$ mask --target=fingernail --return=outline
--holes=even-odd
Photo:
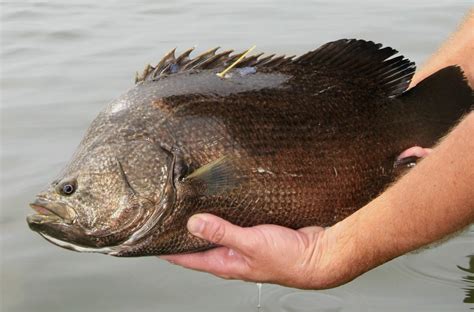
[[[194,235],[199,236],[203,232],[205,225],[206,221],[195,215],[188,220],[187,224],[187,228],[190,233]]]

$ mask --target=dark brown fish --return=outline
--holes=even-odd
[[[397,161],[397,155],[411,146],[431,147],[472,108],[472,92],[458,67],[448,67],[436,73],[411,90],[406,91],[415,69],[414,64],[390,48],[362,40],[338,40],[296,58],[247,56],[225,79],[215,75],[241,56],[230,51],[219,53],[215,48],[191,60],[189,50],[177,57],[172,50],[156,67],[148,66],[136,80],[136,86],[107,106],[92,123],[71,161],[49,188],[40,194],[32,206],[38,213],[28,217],[29,226],[54,244],[74,250],[99,252],[117,256],[142,256],[196,251],[214,247],[207,242],[190,235],[185,226],[188,218],[199,211],[213,213],[242,226],[270,223],[296,228],[312,225],[329,226],[348,216],[373,198],[397,177],[405,161]]]

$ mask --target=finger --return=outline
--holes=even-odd
[[[418,158],[422,158],[427,156],[432,153],[433,149],[429,148],[425,148],[418,146],[414,146],[403,151],[397,158],[397,160],[400,160],[404,158],[412,157],[414,156]]]
[[[216,244],[228,247],[237,251],[245,254],[245,250],[249,250],[249,241],[246,229],[235,225],[214,215],[208,214],[196,214],[189,219],[187,225],[188,230],[191,234]]]
[[[226,247],[219,247],[203,252],[189,254],[160,256],[160,258],[168,261],[174,264],[182,266],[190,269],[207,272],[223,278],[242,278],[247,270],[248,267],[243,257],[233,250]]]
[[[315,226],[308,226],[310,227],[306,227],[298,229],[297,231],[303,233],[307,235],[316,235],[320,234],[320,232],[324,231],[324,229],[323,227]]]

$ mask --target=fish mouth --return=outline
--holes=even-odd
[[[31,215],[27,216],[27,220],[30,225],[35,224],[54,223],[58,223],[62,222],[67,224],[71,224],[75,221],[76,217],[76,212],[71,208],[63,204],[50,201],[46,199],[42,198],[38,198],[32,203],[30,203],[30,207],[38,213]]]

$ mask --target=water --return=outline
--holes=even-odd
[[[256,283],[258,292],[257,301],[257,311],[260,312],[262,311],[262,283]]]
[[[330,40],[345,37],[366,38],[393,46],[418,63],[426,59],[455,28],[473,1],[404,1],[382,2],[374,0],[357,1],[289,1],[247,0],[230,2],[214,0],[200,1],[62,1],[2,1],[1,147],[1,311],[10,311],[255,311],[258,300],[255,284],[217,279],[206,274],[182,269],[155,258],[121,259],[93,254],[79,254],[61,249],[48,243],[28,229],[24,219],[30,210],[27,204],[36,192],[56,174],[69,158],[91,120],[105,104],[131,86],[135,72],[149,62],[156,62],[162,54],[175,46],[181,51],[195,45],[199,51],[218,45],[224,48],[247,49],[255,43],[258,51],[299,54]],[[266,284],[260,301],[265,311],[463,311],[473,308],[474,288],[474,229],[436,248],[401,257],[372,271],[344,286],[326,291],[303,291]]]

